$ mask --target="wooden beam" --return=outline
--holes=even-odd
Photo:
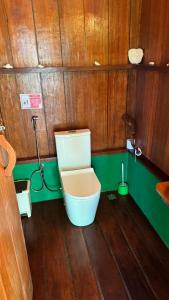
[[[168,180],[168,175],[164,172],[157,166],[145,156],[143,155],[139,156],[141,157],[137,157],[137,160],[141,162],[147,169],[149,169],[150,172],[156,176],[159,180],[164,181]],[[133,154],[130,150],[129,153],[134,156],[134,152]]]
[[[165,72],[169,72],[169,67],[165,65],[149,65],[137,64],[139,65],[131,64],[121,64],[117,65],[113,65],[87,66],[72,66],[62,67],[58,66],[48,67],[29,67],[9,68],[11,69],[4,68],[0,68],[0,74],[14,74],[23,73],[21,74],[28,73],[45,73],[66,72],[81,72],[102,71],[110,71],[133,70],[133,69],[137,70],[152,71]]]
[[[25,73],[46,73],[65,72],[80,72],[99,71],[110,71],[117,70],[117,71],[121,70],[125,70],[133,68],[134,67],[130,64],[125,64],[127,65],[110,65],[90,66],[75,66],[61,67],[57,66],[49,67],[34,67],[14,68],[8,69],[4,68],[0,68],[0,74],[6,74]]]
[[[103,151],[98,151],[92,152],[92,156],[103,155],[110,155],[120,153],[126,152],[126,149],[124,148],[120,148],[116,149],[112,149]],[[21,164],[34,163],[38,161],[37,158],[33,157],[31,158],[21,159],[17,159],[17,164]],[[57,159],[57,156],[42,156],[41,159],[41,161],[53,161]]]

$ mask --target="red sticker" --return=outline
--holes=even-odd
[[[39,94],[20,94],[20,98],[21,106],[22,109],[41,109],[42,107],[42,96],[39,92]]]

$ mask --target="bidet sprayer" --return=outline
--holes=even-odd
[[[37,123],[36,123],[38,119],[38,116],[32,116],[32,122],[33,128],[35,131],[37,127]]]

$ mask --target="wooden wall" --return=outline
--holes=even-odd
[[[40,139],[40,147],[41,155],[46,156],[55,155],[55,149],[53,131],[58,130],[89,127],[92,132],[92,150],[96,151],[121,148],[125,146],[125,127],[121,117],[126,110],[137,119],[137,143],[143,150],[144,154],[161,168],[169,174],[169,136],[168,131],[169,123],[168,84],[169,76],[167,72],[156,71],[120,69],[120,65],[125,66],[128,62],[127,53],[129,48],[140,47],[144,49],[144,64],[153,61],[158,65],[166,65],[169,61],[168,41],[169,37],[169,0],[139,0],[50,0],[46,1],[30,0],[0,0],[0,67],[8,62],[16,68],[35,67],[39,64],[46,66],[76,67],[80,66],[91,67],[96,60],[102,65],[119,65],[115,71],[79,71],[75,72],[65,71],[41,74],[37,73],[28,73],[6,74],[0,75],[0,111],[5,124],[7,137],[16,150],[18,158],[28,158],[35,157],[35,146],[31,120],[32,115],[38,114],[39,118],[38,130]],[[20,109],[19,93],[43,93],[43,109],[39,110],[25,111]]]
[[[30,67],[35,67],[39,64],[46,66],[92,66],[96,60],[102,65],[116,65],[128,63],[127,53],[130,46],[136,47],[138,42],[137,31],[139,31],[139,25],[140,1],[130,0],[113,1],[107,0],[50,0],[46,1],[32,0],[0,0],[0,67],[7,63],[19,68]],[[6,128],[6,136],[16,150],[18,158],[30,158],[35,156],[34,134],[32,129],[31,118],[35,114],[39,116],[39,129],[41,156],[55,155],[55,149],[53,131],[57,130],[89,127],[92,132],[92,147],[94,151],[119,148],[125,146],[125,127],[121,117],[126,110],[128,71],[119,69],[115,71],[67,72],[40,74],[33,73],[29,74],[13,74],[0,75],[0,107]],[[20,110],[19,93],[43,93],[43,110]]]
[[[134,71],[130,73],[128,104],[128,112],[135,117],[137,124],[137,144],[142,148],[144,155],[148,158],[169,175],[169,73],[165,64],[169,63],[169,49],[168,45],[169,37],[169,0],[163,0],[159,1],[151,0],[146,1],[142,1],[142,7],[140,32],[138,46],[144,48],[144,62],[147,63],[153,61],[158,65],[162,65],[165,67],[160,71],[148,71],[142,70],[136,72]]]

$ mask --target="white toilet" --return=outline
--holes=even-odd
[[[64,194],[65,205],[67,214],[69,219],[71,223],[77,226],[85,226],[93,223],[98,205],[100,196],[101,189],[101,185],[94,171],[91,167],[91,143],[90,132],[87,128],[82,130],[73,130],[69,131],[55,132],[55,137],[59,170]]]

